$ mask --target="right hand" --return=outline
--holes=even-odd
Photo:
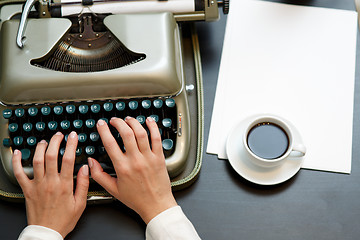
[[[171,186],[165,163],[165,158],[163,154],[161,139],[157,125],[153,119],[149,117],[146,121],[151,137],[151,149],[146,131],[136,119],[127,116],[125,121],[119,118],[112,118],[109,123],[116,128],[122,138],[126,152],[122,151],[111,133],[109,127],[103,120],[99,120],[97,124],[97,129],[102,140],[104,146],[112,162],[116,172],[117,178],[112,177],[108,174],[104,172],[100,164],[94,158],[89,158],[89,164],[92,178],[108,191],[112,195],[139,214],[146,224],[155,216],[167,209],[177,205],[171,190]]]

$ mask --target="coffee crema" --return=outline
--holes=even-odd
[[[279,126],[273,123],[269,122],[264,122],[257,124],[251,128],[247,135],[247,144],[250,150],[257,156],[264,159],[273,160],[277,159],[284,155],[287,151],[289,147],[289,138],[285,130]]]

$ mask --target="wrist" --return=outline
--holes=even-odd
[[[143,210],[145,211],[139,212],[139,214],[140,216],[147,225],[154,217],[155,217],[164,211],[168,209],[173,207],[178,206],[178,205],[173,197],[171,200],[164,200],[155,204],[151,205],[153,204],[146,205],[149,206]]]

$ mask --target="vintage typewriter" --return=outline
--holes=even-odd
[[[79,142],[76,154],[75,172],[85,163],[90,155],[99,161],[106,172],[114,174],[113,167],[96,130],[96,122],[100,119],[107,121],[112,117],[124,118],[128,116],[135,117],[146,129],[145,119],[150,116],[158,123],[169,175],[175,185],[186,186],[197,174],[201,165],[202,143],[193,138],[202,138],[201,114],[201,71],[198,56],[194,55],[194,30],[188,30],[187,23],[200,20],[215,20],[219,17],[218,6],[223,5],[224,12],[228,11],[229,1],[218,2],[211,0],[170,0],[166,1],[146,0],[141,1],[107,0],[64,0],[60,1],[38,0],[29,0],[24,3],[20,1],[9,1],[1,7],[0,64],[0,136],[1,140],[0,155],[5,177],[16,184],[11,162],[12,153],[15,148],[21,150],[24,169],[28,176],[32,177],[32,159],[37,142],[43,139],[49,140],[58,130],[65,135],[59,154],[59,162],[64,151],[66,138],[71,131],[78,132]],[[122,141],[118,133],[112,128],[114,136],[122,148]],[[103,195],[95,188],[92,195]],[[192,44],[187,44],[187,38]]]

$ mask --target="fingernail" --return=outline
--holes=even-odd
[[[129,120],[133,118],[129,116],[128,115],[125,119],[125,120]]]
[[[61,132],[57,132],[56,135],[62,135],[62,133]]]
[[[113,120],[117,119],[117,117],[112,117],[111,120]]]
[[[75,138],[76,136],[76,132],[72,131],[69,136],[71,138]]]
[[[89,174],[89,169],[87,165],[84,165],[82,168],[82,173],[84,176],[88,176]]]
[[[154,122],[154,119],[151,117],[147,117],[147,120],[150,122]]]
[[[13,154],[16,155],[17,155],[21,152],[17,149],[15,149]]]
[[[88,158],[88,164],[91,169],[93,166],[93,160],[90,158]]]
[[[48,142],[45,140],[41,140],[40,143],[45,144]]]
[[[97,123],[98,126],[101,126],[105,124],[105,121],[101,119],[99,119]]]

